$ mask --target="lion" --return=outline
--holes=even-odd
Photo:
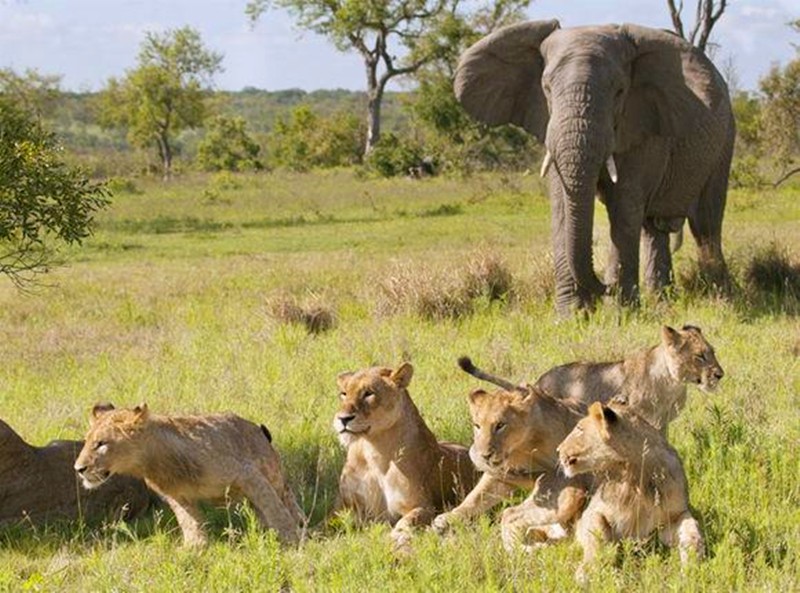
[[[473,460],[490,453],[488,436],[500,417],[526,418],[530,424],[501,422],[506,436],[494,447],[497,455],[536,462],[530,451],[548,460],[526,481],[509,479],[512,474],[521,470],[486,471],[478,485],[457,508],[434,518],[433,529],[442,534],[446,533],[454,521],[469,519],[488,510],[509,497],[517,487],[529,488],[538,480],[530,495],[522,504],[505,510],[501,520],[503,541],[508,549],[521,545],[524,550],[565,537],[576,520],[588,493],[586,483],[569,483],[553,469],[557,466],[555,447],[566,435],[595,400],[625,403],[645,420],[665,434],[669,422],[675,418],[685,405],[688,384],[695,384],[706,393],[714,391],[724,373],[716,358],[714,350],[697,327],[686,325],[680,331],[664,325],[660,344],[616,362],[604,363],[577,362],[553,368],[540,377],[533,387],[517,385],[479,369],[465,356],[457,362],[465,372],[499,386],[504,389],[477,404],[470,395],[470,406],[476,437],[472,446]],[[526,402],[549,402],[547,414],[530,414]],[[561,401],[563,407],[554,406],[553,400]]]
[[[477,475],[466,447],[451,442],[439,442],[425,423],[407,390],[413,374],[412,364],[404,363],[396,369],[377,367],[340,374],[337,379],[341,402],[332,424],[347,452],[339,483],[339,498],[333,510],[352,509],[360,519],[386,521],[393,524],[391,537],[397,549],[402,550],[408,544],[412,530],[417,527],[428,525],[435,514],[457,503],[475,484]]]
[[[93,408],[85,444],[73,466],[89,490],[102,486],[114,473],[139,477],[166,502],[174,512],[183,533],[184,545],[191,547],[204,546],[207,540],[198,503],[205,500],[217,503],[244,498],[249,500],[261,524],[276,531],[282,542],[293,543],[300,539],[303,515],[282,473],[279,456],[271,444],[271,436],[268,430],[233,414],[186,416],[161,416],[150,413],[146,403],[131,409],[116,409],[110,404],[100,404]]]
[[[676,418],[685,405],[687,398],[687,385],[696,385],[702,392],[709,393],[714,391],[725,374],[716,357],[714,349],[697,326],[685,325],[680,331],[667,326],[662,327],[660,344],[633,354],[620,361],[595,363],[575,362],[550,369],[537,380],[536,385],[553,396],[565,399],[586,407],[595,401],[606,403],[613,399],[626,403],[639,415],[654,427],[666,433],[668,424]]]
[[[580,580],[585,580],[585,570],[590,567],[603,543],[626,539],[643,540],[657,531],[664,545],[679,548],[681,561],[685,564],[692,555],[700,559],[704,554],[704,541],[697,521],[689,510],[687,481],[680,458],[661,432],[621,404],[607,406],[595,401],[590,407],[588,415],[579,421],[573,430],[558,447],[560,463],[567,478],[593,473],[597,481],[594,493],[576,526],[576,537],[583,549],[583,560],[576,574]]]
[[[141,480],[122,476],[114,477],[102,492],[87,492],[79,487],[77,478],[72,468],[79,451],[83,445],[82,441],[63,440],[53,441],[43,447],[29,445],[6,423],[0,420],[0,526],[19,524],[37,525],[56,520],[85,521],[89,522],[110,519],[132,520],[145,512],[152,502],[152,496]]]
[[[517,488],[532,489],[530,496],[519,506],[506,509],[502,514],[503,542],[509,549],[528,537],[536,543],[564,538],[585,503],[589,482],[585,477],[567,478],[558,472],[557,447],[584,414],[572,403],[554,397],[535,386],[516,386],[505,382],[507,388],[491,393],[478,388],[469,394],[469,406],[474,428],[474,437],[469,456],[483,474],[479,482],[458,507],[437,516],[432,523],[433,529],[442,535],[448,532],[454,522],[467,520],[485,512],[510,497]]]

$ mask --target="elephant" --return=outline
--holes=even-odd
[[[700,269],[727,279],[727,269],[721,247],[721,231],[735,132],[729,93],[722,76],[706,56],[674,33],[631,24],[561,28],[557,20],[524,22],[500,28],[468,48],[459,59],[454,80],[455,95],[470,117],[489,125],[516,124],[535,136],[547,148],[540,173],[547,178],[551,207],[552,242],[556,281],[555,307],[562,315],[576,309],[591,309],[601,295],[614,294],[624,303],[639,302],[640,241],[645,247],[645,281],[650,289],[660,291],[671,283],[673,273],[668,233],[681,229],[686,217],[698,247]],[[595,194],[604,204],[608,214],[611,244],[603,282],[594,271],[592,238]]]

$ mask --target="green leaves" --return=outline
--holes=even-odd
[[[90,182],[80,171],[66,166],[60,159],[61,148],[51,133],[45,130],[32,114],[19,109],[8,97],[0,96],[0,272],[19,284],[28,283],[36,274],[46,270],[58,243],[80,243],[90,232],[94,214],[108,204],[108,192],[103,185]]]

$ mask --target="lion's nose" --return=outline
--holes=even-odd
[[[74,468],[77,473],[82,475],[86,470],[88,468],[85,466],[75,464]]]
[[[717,380],[721,380],[724,376],[724,371],[720,368],[719,368],[714,371],[714,376]]]
[[[346,427],[348,423],[354,419],[356,415],[347,415],[341,416],[340,414],[339,419],[340,423],[341,422],[343,427]]]

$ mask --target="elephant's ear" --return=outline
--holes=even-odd
[[[635,56],[631,65],[631,83],[617,129],[616,148],[617,152],[624,152],[641,143],[646,138],[653,135],[676,138],[681,138],[696,131],[696,122],[713,107],[712,103],[721,99],[720,94],[711,89],[726,88],[719,74],[707,58],[683,39],[671,32],[627,24],[621,27],[622,34],[628,37],[635,49]]]
[[[548,115],[546,100],[541,87],[541,79],[544,63],[539,47],[544,39],[560,26],[557,20],[527,22],[504,27],[480,40],[464,52],[457,67],[454,84],[455,95],[464,108],[473,118],[490,125],[512,123],[522,127],[542,141],[545,137]]]

